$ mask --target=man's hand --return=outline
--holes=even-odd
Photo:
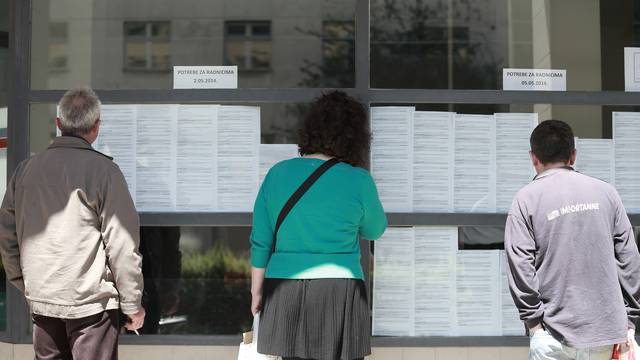
[[[128,320],[126,324],[125,323],[125,328],[130,331],[134,331],[140,328],[144,325],[145,311],[145,309],[141,307],[139,311],[137,313],[128,315]]]
[[[617,359],[615,356],[614,359],[623,360],[628,360],[633,355],[638,355],[633,353],[634,345],[635,329],[629,329],[627,335],[627,342],[623,343],[617,344]]]
[[[529,328],[529,334],[533,335],[534,334],[538,331],[540,330],[544,330],[541,323],[539,323],[533,327]]]

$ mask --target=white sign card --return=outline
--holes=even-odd
[[[505,68],[503,71],[503,90],[530,91],[566,91],[566,70],[540,69],[523,69]]]
[[[625,85],[625,91],[634,92],[640,91],[640,47],[624,47],[624,63]]]
[[[0,128],[7,128],[8,110],[8,108],[6,107],[0,107]]]
[[[173,89],[234,89],[238,87],[238,71],[237,66],[174,66],[173,71],[174,78],[173,85]]]

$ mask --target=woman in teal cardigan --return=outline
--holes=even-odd
[[[386,230],[387,222],[373,179],[363,167],[369,152],[371,135],[366,109],[362,104],[342,92],[335,91],[322,96],[314,102],[299,131],[299,151],[302,156],[278,163],[268,173],[261,187],[255,203],[251,244],[252,280],[252,314],[261,313],[258,353],[281,356],[285,359],[351,360],[363,358],[370,353],[370,321],[368,301],[360,259],[359,237],[374,241]],[[282,208],[292,194],[320,165],[333,157],[342,161],[325,172],[291,210],[279,229],[274,254],[272,250],[276,220]]]

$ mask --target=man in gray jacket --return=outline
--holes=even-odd
[[[611,359],[613,344],[625,344],[635,331],[635,325],[640,315],[640,255],[634,239],[632,227],[617,191],[610,184],[575,171],[571,168],[576,158],[573,132],[565,122],[550,120],[541,123],[531,134],[531,158],[537,174],[533,181],[518,192],[508,215],[505,232],[505,248],[508,257],[510,290],[517,308],[530,333],[530,359],[589,359],[594,360]]]
[[[53,141],[48,149],[21,163],[9,183],[0,211],[0,247],[3,262],[9,281],[24,293],[33,314],[33,334],[36,359],[116,359],[118,338],[118,308],[128,315],[127,329],[134,330],[143,326],[145,312],[141,305],[143,282],[141,270],[141,257],[138,251],[139,235],[138,216],[122,173],[112,159],[94,150],[91,145],[97,138],[100,125],[100,101],[94,92],[86,87],[68,91],[60,101],[56,123],[62,134]]]

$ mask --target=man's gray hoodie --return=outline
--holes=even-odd
[[[617,191],[610,184],[566,168],[557,168],[540,173],[534,181],[519,191],[514,200],[508,215],[505,232],[505,249],[508,256],[510,290],[521,317],[530,328],[540,322],[557,340],[567,345],[578,348],[601,346],[624,342],[628,327],[634,327],[640,316],[640,255],[634,239],[632,227]]]

